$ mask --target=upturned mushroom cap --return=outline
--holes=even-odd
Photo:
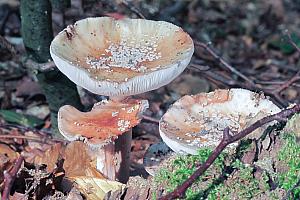
[[[254,119],[258,120],[268,115],[277,113],[281,110],[269,100],[262,95],[243,89],[232,89],[228,90],[218,90],[208,93],[202,93],[192,96],[184,96],[176,102],[173,105],[164,115],[160,121],[159,126],[160,134],[163,140],[170,148],[176,152],[193,154],[197,154],[197,150],[202,147],[213,147],[219,144],[222,138],[224,129],[228,127],[233,131],[240,131],[251,124],[247,123]]]
[[[193,42],[189,35],[179,27],[170,23],[161,21],[154,21],[142,19],[126,19],[118,20],[108,17],[100,17],[96,18],[89,18],[78,21],[73,25],[71,25],[58,34],[52,42],[50,48],[50,52],[53,59],[58,68],[70,79],[78,85],[96,94],[111,96],[126,96],[137,94],[156,89],[169,83],[183,71],[190,61],[194,50]]]
[[[141,119],[141,114],[148,106],[148,102],[145,100],[141,100],[127,99],[120,102],[110,101],[103,101],[98,103],[94,105],[93,109],[89,112],[80,112],[75,108],[71,106],[67,105],[60,108],[58,114],[58,126],[59,130],[64,137],[71,141],[78,140],[85,140],[90,146],[100,147],[115,139],[122,134],[139,123]]]

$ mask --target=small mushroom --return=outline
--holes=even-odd
[[[258,94],[244,89],[232,89],[228,90],[218,90],[208,93],[202,93],[192,96],[184,96],[173,104],[163,116],[160,121],[159,126],[160,134],[164,142],[174,151],[180,153],[197,154],[197,150],[202,147],[214,147],[218,145],[222,138],[223,134],[223,130],[228,126],[233,133],[241,130],[250,125],[248,122],[252,121],[255,116],[258,120],[268,115],[280,112],[280,109],[263,95]]]
[[[128,96],[156,89],[167,84],[177,77],[186,67],[190,61],[194,50],[193,42],[189,35],[179,27],[168,22],[139,19],[126,19],[118,20],[108,17],[99,17],[95,18],[89,18],[78,21],[73,25],[70,25],[56,36],[52,42],[50,48],[50,52],[53,59],[59,70],[63,72],[71,81],[93,93],[108,96],[113,100],[108,105],[113,104],[118,107],[128,100]],[[112,159],[118,159],[120,157],[116,151],[117,148],[123,149],[120,152],[129,152],[120,160],[129,159],[131,136],[131,132],[126,133],[116,132],[115,124],[110,127],[103,121],[112,119],[102,114],[94,109],[89,113],[80,113],[73,108],[69,107],[62,107],[60,115],[65,120],[64,127],[71,126],[72,136],[71,138],[69,133],[64,132],[65,128],[60,128],[61,133],[69,139],[85,137],[91,145],[92,142],[94,146],[103,146],[104,135],[116,136],[111,138],[115,144],[113,148],[109,145],[105,145],[103,154],[115,155]],[[85,129],[75,129],[74,126],[74,116],[84,119],[88,116],[97,119],[92,127],[101,130],[106,130],[98,132],[92,131],[81,132]],[[110,172],[101,170],[115,167],[104,166],[98,169],[111,179],[121,179]],[[128,174],[129,169],[126,165],[127,169],[116,173],[119,174]],[[128,125],[126,121],[120,121],[120,124],[125,123],[125,128]],[[141,108],[147,107],[143,101]],[[127,178],[122,178],[123,182],[126,182]],[[115,151],[113,154],[109,151]],[[119,135],[118,139],[114,138]],[[131,123],[128,127],[132,127]],[[100,154],[98,150],[98,158]]]
[[[124,134],[139,123],[141,119],[141,114],[148,106],[148,102],[144,100],[127,99],[120,102],[110,101],[105,100],[94,105],[93,109],[89,112],[81,112],[72,106],[66,105],[60,108],[58,114],[58,128],[62,135],[70,141],[79,140],[85,141],[96,155],[97,169],[111,179],[117,179],[122,182],[126,182],[129,175],[129,153],[131,146],[127,139],[131,140],[131,137],[127,138],[128,134]]]

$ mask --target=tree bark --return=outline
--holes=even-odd
[[[43,63],[48,62],[51,58],[49,50],[50,44],[53,38],[51,12],[51,5],[49,0],[21,0],[21,13],[22,35],[25,47],[29,58],[38,63]],[[41,86],[50,108],[53,134],[58,137],[62,137],[57,128],[57,113],[59,108],[67,103],[81,110],[82,107],[79,96],[77,92],[76,85],[73,83],[57,69],[56,70],[45,72],[37,72],[37,78]]]

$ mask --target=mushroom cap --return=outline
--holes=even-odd
[[[159,126],[160,134],[163,140],[170,148],[176,152],[192,154],[197,154],[197,150],[202,147],[214,147],[218,145],[222,138],[224,128],[229,127],[232,132],[240,131],[251,124],[247,123],[255,118],[258,120],[268,115],[280,112],[279,108],[264,96],[244,89],[232,89],[228,90],[218,90],[208,93],[202,93],[192,96],[184,96],[173,104],[163,116],[160,121]]]
[[[150,175],[155,176],[155,175],[160,168],[159,167],[159,166],[163,161],[171,156],[173,151],[163,142],[158,142],[160,143],[152,144],[146,151],[143,160],[143,164],[145,169]]]
[[[92,146],[97,147],[101,147],[112,141],[127,131],[131,128],[135,126],[140,122],[142,113],[148,106],[148,102],[149,101],[145,100],[126,99],[120,102],[110,101],[105,100],[95,104],[90,112],[80,112],[75,108],[69,105],[66,105],[60,108],[58,114],[58,128],[60,132],[64,137],[70,141],[79,140],[83,140]]]
[[[181,73],[189,63],[194,51],[194,46],[191,37],[179,27],[170,23],[162,21],[154,21],[142,19],[124,19],[118,20],[108,17],[98,17],[96,18],[89,18],[78,21],[73,25],[70,25],[57,35],[52,42],[50,48],[50,52],[53,59],[59,70],[63,72],[68,78],[78,85],[96,94],[111,96],[127,96],[137,94],[156,89],[169,83]]]

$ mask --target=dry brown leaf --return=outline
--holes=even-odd
[[[39,164],[46,164],[47,166],[47,172],[51,173],[54,169],[56,165],[57,159],[58,161],[59,156],[63,154],[64,150],[65,146],[64,148],[60,143],[58,143],[54,145],[49,149],[42,155],[37,155],[35,158],[34,163]]]
[[[52,146],[49,150],[47,150],[43,156],[36,156],[34,163],[39,164],[45,164],[48,166],[47,169],[48,172],[52,172],[56,165],[56,161],[60,158],[64,158],[64,165],[63,167],[65,171],[65,175],[68,177],[75,176],[89,176],[99,178],[104,178],[102,174],[96,170],[96,166],[93,163],[93,159],[87,147],[87,145],[80,141],[76,141],[69,144],[65,147],[60,144],[56,144]]]
[[[3,174],[4,170],[8,170],[12,165],[14,161],[18,156],[18,153],[12,150],[9,146],[4,144],[0,144],[0,184],[3,180]]]
[[[96,166],[91,163],[93,163],[93,159],[90,154],[87,145],[82,142],[77,141],[69,144],[66,148],[64,155],[65,160],[64,167],[66,174],[67,177],[78,176],[89,176],[97,178],[104,178],[102,174],[96,170]]]
[[[8,145],[2,144],[0,144],[0,154],[4,154],[5,155],[12,160],[16,159],[18,157],[18,153],[11,149]]]

